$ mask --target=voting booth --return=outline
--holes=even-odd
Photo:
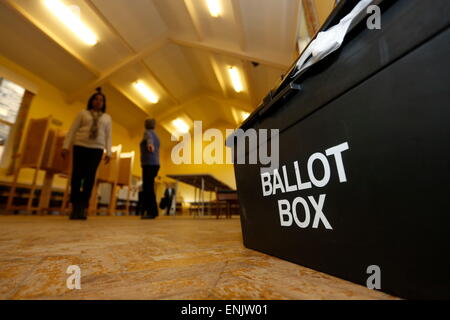
[[[297,63],[241,127],[244,132],[255,129],[259,139],[255,148],[248,147],[244,153],[245,159],[272,150],[271,163],[235,163],[235,172],[241,211],[243,238],[245,246],[304,266],[401,297],[413,299],[450,299],[450,204],[448,200],[450,187],[450,91],[448,87],[450,80],[450,29],[450,2],[446,0],[426,1],[418,0],[372,1],[380,7],[382,29],[368,29],[367,19],[370,15],[364,10],[351,22],[339,50],[303,59],[304,64]],[[359,1],[341,1],[321,29],[326,32],[352,11]],[[241,156],[235,146],[238,139],[248,139],[242,132],[229,138],[227,143],[235,149],[235,162]]]
[[[53,209],[64,211],[64,200],[61,208],[50,208],[50,201],[54,177],[57,175],[68,177],[70,169],[70,157],[62,158],[61,153],[63,147],[64,133],[58,128],[53,125],[53,120],[52,116],[44,118],[36,119],[30,119],[25,136],[22,141],[21,149],[19,153],[15,155],[18,165],[15,171],[6,207],[7,211],[22,210],[32,214],[32,212],[43,213],[47,212]],[[17,183],[22,169],[29,169],[33,170],[33,174],[26,206],[19,206],[15,204],[14,200],[16,196]],[[42,185],[38,187],[38,176],[41,171],[45,173]]]
[[[39,211],[38,207],[33,206],[33,200],[35,196],[35,192],[37,187],[37,180],[39,172],[42,169],[45,149],[47,148],[47,144],[52,118],[48,116],[47,118],[37,119],[30,119],[26,133],[23,142],[22,140],[21,152],[15,155],[18,160],[18,166],[14,173],[14,176],[6,208],[7,212],[11,212],[11,210],[23,209],[28,212]],[[21,171],[28,168],[29,169],[33,169],[33,176],[31,184],[29,197],[26,206],[22,208],[14,205],[14,198],[18,179]]]
[[[116,185],[118,189],[126,189],[126,199],[120,199],[121,201],[125,200],[125,204],[124,208],[120,211],[124,212],[128,216],[130,212],[130,197],[132,186],[132,172],[134,164],[135,155],[134,151],[126,153],[121,153],[119,159],[119,166]],[[118,194],[118,190],[114,190],[114,194]],[[118,211],[116,207],[114,211]]]
[[[122,149],[122,144],[114,147],[113,145],[109,163],[105,163],[106,153],[104,154],[97,171],[96,178],[92,192],[88,210],[88,215],[95,215],[100,211],[98,208],[98,189],[100,184],[108,184],[111,186],[110,191],[109,204],[107,210],[107,214],[111,216],[115,213],[116,203],[116,189],[118,181],[120,166],[120,156]]]

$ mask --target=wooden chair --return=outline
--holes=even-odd
[[[15,155],[18,160],[17,168],[14,173],[14,176],[7,202],[6,211],[8,214],[15,210],[25,210],[29,213],[40,210],[40,207],[33,207],[33,201],[35,194],[38,174],[42,167],[43,161],[47,151],[51,149],[52,140],[48,140],[52,119],[51,115],[50,117],[39,119],[30,119],[25,137],[25,138],[22,142],[22,147],[21,152]],[[18,206],[14,207],[13,203],[20,171],[26,168],[34,169],[34,174],[30,188],[30,192],[27,204],[25,207]]]
[[[88,215],[95,215],[99,212],[98,207],[98,190],[99,184],[104,183],[112,184],[111,185],[110,202],[108,208],[108,215],[112,216],[115,211],[116,207],[116,189],[118,178],[120,162],[120,156],[122,148],[122,145],[119,145],[112,148],[112,152],[110,162],[106,165],[103,158],[101,162],[97,171],[96,181],[95,181],[88,211]]]
[[[218,220],[221,214],[223,208],[225,212],[225,217],[231,220],[233,211],[237,211],[239,208],[238,198],[237,191],[233,190],[228,190],[224,191],[217,191],[216,194],[217,209],[216,216]]]

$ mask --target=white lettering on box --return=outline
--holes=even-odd
[[[282,175],[277,168],[270,172],[264,172],[260,174],[263,194],[264,197],[304,190],[312,189],[313,187],[322,188],[326,187],[332,179],[332,169],[333,159],[337,172],[337,176],[340,183],[347,183],[347,176],[342,155],[343,152],[349,150],[349,144],[346,142],[330,148],[326,149],[324,153],[318,152],[311,155],[306,163],[306,170],[309,180],[302,176],[301,164],[295,160],[292,165],[284,165],[281,167]],[[296,226],[303,229],[311,226],[314,230],[323,227],[328,230],[334,230],[324,211],[326,194],[320,194],[317,200],[313,196],[301,197],[297,197],[291,202],[285,199],[278,199],[278,209],[281,227],[291,227],[295,221]],[[295,183],[293,178],[289,182],[289,170],[294,173],[291,177],[295,176]],[[314,171],[318,165],[321,166],[320,174]],[[312,214],[314,211],[314,218],[311,225]]]

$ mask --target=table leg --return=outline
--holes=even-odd
[[[201,212],[201,216],[204,216],[205,207],[204,200],[204,180],[202,177],[201,182],[201,199],[202,203]]]

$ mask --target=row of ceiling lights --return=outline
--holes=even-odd
[[[65,4],[60,0],[43,0],[47,8],[69,29],[81,40],[87,45],[94,46],[98,43],[98,38],[94,32],[81,20],[79,13],[75,12],[74,8]],[[158,95],[142,81],[138,80],[133,85],[135,88],[145,99],[154,104],[158,103],[159,99]],[[229,74],[234,90],[239,93],[243,91],[243,86],[238,68],[234,66],[230,66],[228,69]],[[206,0],[211,16],[218,17],[222,14],[222,9],[219,0]],[[181,134],[189,131],[189,126],[186,122],[179,118],[172,122]]]
[[[90,46],[95,46],[98,42],[98,38],[95,34],[81,19],[78,11],[78,14],[74,12],[75,6],[68,6],[64,4],[61,0],[43,0],[48,9],[64,24],[79,38],[86,44]],[[212,17],[218,17],[221,15],[222,11],[219,0],[207,0],[208,8]]]
[[[71,7],[66,5],[60,0],[43,0],[48,9],[81,40],[88,45],[93,46],[98,43],[98,38],[95,34],[81,19],[79,15],[75,13]],[[147,86],[141,81],[134,82],[134,87],[149,101],[154,104],[159,101],[159,97]],[[230,78],[234,89],[238,93],[243,91],[243,87],[239,71],[235,66],[230,66],[228,69]],[[207,0],[207,5],[212,17],[218,17],[221,15],[222,11],[219,0]]]

